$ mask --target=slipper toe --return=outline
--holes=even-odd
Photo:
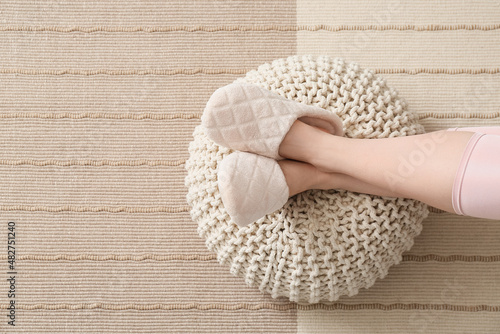
[[[262,156],[247,152],[236,151],[225,157],[219,165],[218,176],[218,185],[224,207],[235,223],[242,227],[246,226],[268,214],[282,208],[289,198],[289,189],[284,175],[279,165],[276,160]]]

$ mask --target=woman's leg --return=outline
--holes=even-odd
[[[476,217],[492,219],[500,219],[500,136],[493,132],[483,133],[478,132],[473,133],[463,151],[451,191],[451,204],[454,210],[449,212]],[[392,197],[409,197],[385,188],[368,183],[346,174],[325,172],[308,163],[286,159],[278,162],[284,172],[290,191],[290,196],[309,189],[342,189],[362,193]],[[422,200],[431,205],[436,205],[431,201]],[[428,142],[427,147],[430,151],[432,147]],[[427,187],[424,183],[422,187]]]
[[[466,148],[475,133],[466,131],[448,131],[444,130],[420,135],[402,137],[378,139],[353,139],[330,135],[320,130],[297,120],[292,126],[280,146],[279,153],[283,157],[306,162],[315,166],[319,171],[346,174],[357,180],[403,197],[419,200],[437,208],[450,212],[455,212],[452,202],[452,190],[457,172]]]

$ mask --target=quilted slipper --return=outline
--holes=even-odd
[[[341,136],[344,134],[342,121],[337,115],[324,109],[290,100],[268,90],[252,84],[242,83],[232,83],[216,90],[212,95],[207,103],[201,118],[202,126],[210,139],[219,145],[236,150],[250,152],[278,160],[285,159],[278,154],[279,146],[292,125],[297,119],[307,124],[325,129],[328,133]]]
[[[227,156],[220,162],[218,173],[218,185],[222,201],[226,210],[234,222],[240,226],[243,227],[283,207],[288,200],[289,196],[289,189],[284,175],[279,164],[276,160],[259,155],[247,152],[235,151]]]

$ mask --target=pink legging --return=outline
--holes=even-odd
[[[465,131],[474,132],[465,149],[454,182],[452,193],[452,203],[454,210],[457,214],[490,219],[500,219],[500,127],[495,126],[491,127],[473,127],[451,128],[446,131]]]

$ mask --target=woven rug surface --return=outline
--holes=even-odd
[[[184,183],[188,145],[211,93],[264,63],[293,55],[336,56],[373,70],[404,98],[427,132],[458,126],[500,126],[500,2],[429,1],[356,1],[299,0],[219,1],[206,0],[140,1],[54,1],[3,0],[0,6],[0,241],[3,245],[0,292],[0,333],[439,333],[498,333],[500,326],[500,221],[468,218],[432,209],[411,249],[404,254],[401,263],[391,268],[387,276],[359,294],[329,303],[298,305],[285,298],[274,299],[245,283],[217,262],[216,255],[208,250],[190,216]]]

